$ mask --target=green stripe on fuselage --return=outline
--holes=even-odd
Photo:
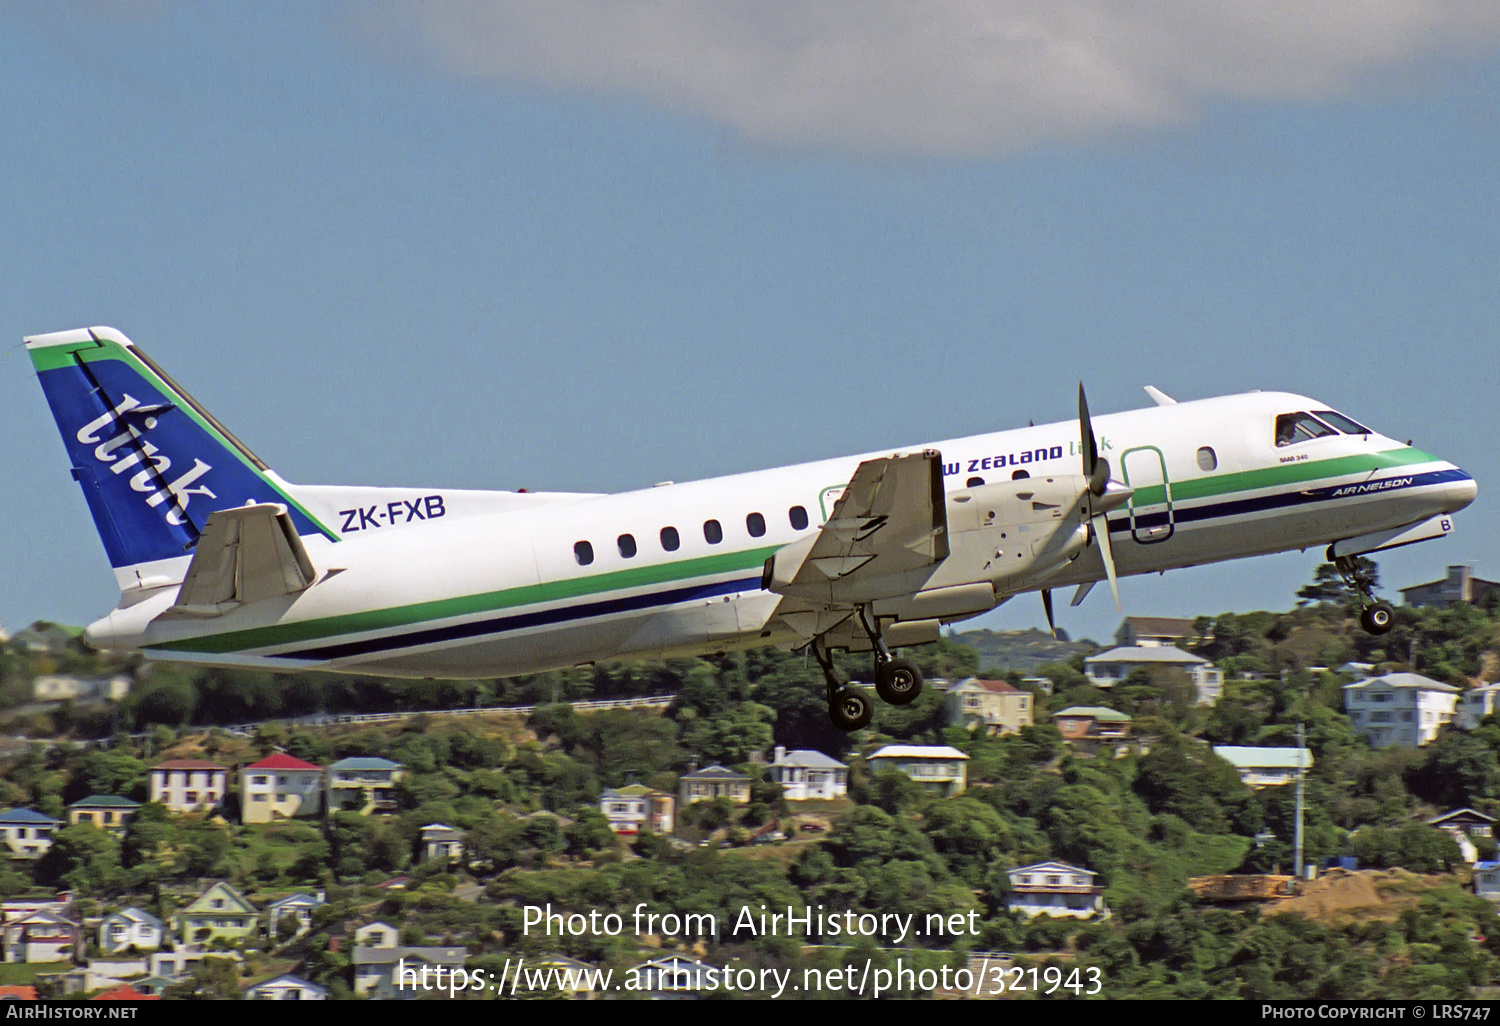
[[[1309,482],[1320,479],[1340,477],[1438,461],[1430,454],[1408,447],[1371,454],[1352,455],[1322,460],[1291,463],[1261,469],[1171,481],[1173,503],[1234,493]],[[1166,502],[1165,488],[1161,485],[1139,487],[1132,498],[1134,506],[1147,506]]]
[[[451,618],[659,584],[676,583],[688,579],[760,568],[780,546],[689,559],[667,564],[638,567],[601,574],[391,608],[223,633],[200,638],[149,645],[145,649],[208,653],[225,653],[272,647],[351,634],[407,627]]]

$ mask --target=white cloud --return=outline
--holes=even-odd
[[[1380,69],[1489,47],[1500,38],[1500,4],[1489,0],[727,0],[395,0],[382,6],[354,5],[350,15],[363,32],[386,47],[462,74],[551,88],[636,96],[720,121],[748,140],[775,145],[839,147],[869,152],[963,155],[1006,151],[1035,143],[1188,123],[1217,98],[1314,101],[1347,94]]]

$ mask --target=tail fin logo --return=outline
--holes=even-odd
[[[176,409],[172,404],[145,406],[127,393],[116,406],[78,430],[75,437],[81,445],[95,445],[92,456],[117,476],[140,467],[129,479],[130,490],[145,495],[146,506],[155,508],[172,499],[166,514],[166,522],[174,526],[182,526],[187,519],[185,510],[194,494],[217,500],[217,495],[206,485],[193,485],[212,470],[212,466],[195,457],[191,468],[169,483],[165,476],[172,466],[171,458],[145,437],[142,428],[148,431],[158,426],[157,414]],[[113,428],[124,428],[108,439],[100,437]],[[141,425],[126,422],[127,414]]]

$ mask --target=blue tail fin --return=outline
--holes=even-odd
[[[285,484],[117,330],[99,327],[27,338],[26,343],[41,384],[112,566],[117,570],[191,555],[210,513],[257,502],[285,505],[299,534],[332,534],[289,495]]]

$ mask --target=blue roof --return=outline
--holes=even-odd
[[[351,757],[336,762],[328,768],[332,770],[395,770],[403,768],[402,764],[378,757]]]
[[[0,813],[0,823],[9,824],[42,825],[58,825],[60,821],[34,810],[21,808],[6,810]]]

